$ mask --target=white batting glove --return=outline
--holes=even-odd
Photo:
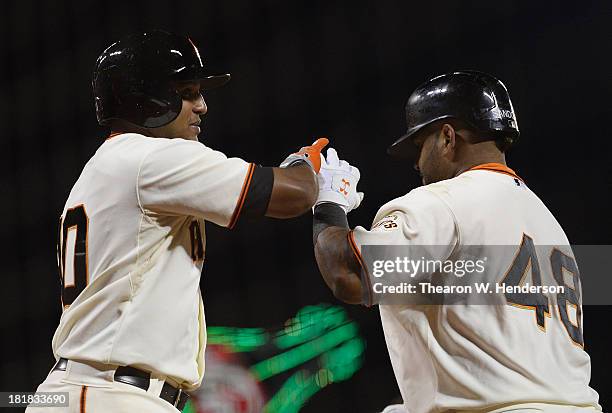
[[[315,206],[324,203],[333,203],[339,205],[347,213],[357,208],[360,204],[364,196],[364,192],[357,192],[357,185],[360,178],[360,173],[358,169],[350,165],[345,160],[340,160],[335,149],[329,148],[327,151],[327,158],[321,153],[321,168],[317,176],[319,185],[319,194]]]

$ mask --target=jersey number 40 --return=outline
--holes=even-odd
[[[57,251],[58,266],[61,285],[61,299],[63,308],[69,307],[89,283],[88,254],[89,219],[84,205],[80,204],[66,211],[65,217],[61,218],[58,232]],[[191,258],[196,262],[201,261],[204,256],[203,241],[199,221],[193,221],[189,228],[191,241]]]
[[[88,284],[88,226],[89,220],[84,205],[81,204],[73,208],[68,209],[63,220],[60,217],[60,228],[58,232],[58,242],[57,246],[58,262],[58,267],[62,284],[61,297],[63,307],[67,309]]]

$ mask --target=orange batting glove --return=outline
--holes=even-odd
[[[288,156],[280,165],[281,168],[284,168],[295,165],[299,163],[306,163],[318,174],[321,167],[321,157],[320,155],[322,150],[329,142],[328,138],[323,137],[318,139],[310,146],[302,147],[299,151]]]

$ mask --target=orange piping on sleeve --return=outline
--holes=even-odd
[[[228,226],[229,229],[233,229],[236,224],[239,217],[246,198],[246,195],[250,186],[251,181],[252,177],[255,167],[255,163],[250,163],[249,168],[245,177],[242,187],[240,195],[233,213]]]
[[[82,386],[80,397],[80,413],[86,413],[86,400],[88,386]]]
[[[350,230],[347,235],[347,238],[352,251],[356,258],[364,273],[364,275],[367,280],[368,297],[368,301],[366,304],[367,308],[372,306],[372,287],[370,281],[368,272],[363,259],[359,250],[356,242],[354,238],[354,231]]]

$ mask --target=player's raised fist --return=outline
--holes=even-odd
[[[347,162],[339,158],[335,149],[329,147],[326,158],[322,153],[320,156],[321,168],[317,176],[319,185],[319,194],[315,206],[324,203],[333,203],[339,205],[347,213],[359,206],[364,196],[364,192],[357,192],[357,185],[360,178],[360,173],[358,169]]]
[[[305,163],[312,167],[313,170],[318,174],[321,166],[320,155],[322,150],[330,141],[326,138],[322,137],[317,139],[312,145],[303,147],[298,151],[288,156],[280,165],[281,168],[285,168],[296,164],[297,163]]]

